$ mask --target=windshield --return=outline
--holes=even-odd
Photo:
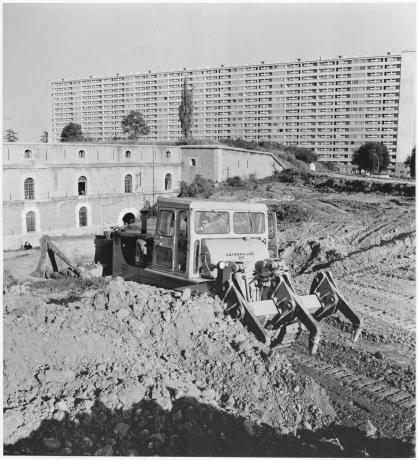
[[[245,234],[264,233],[265,229],[265,217],[264,213],[258,212],[235,212],[233,216],[233,220],[234,232],[238,234]]]
[[[195,232],[199,234],[222,234],[229,233],[230,226],[229,225],[229,212],[217,211],[211,210],[213,211],[197,211],[195,214]]]

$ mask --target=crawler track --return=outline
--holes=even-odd
[[[406,391],[401,390],[382,381],[373,379],[356,373],[349,369],[337,366],[333,366],[327,363],[319,361],[317,357],[313,357],[300,353],[292,348],[285,349],[286,356],[291,362],[308,369],[315,374],[320,374],[325,375],[333,379],[337,379],[344,384],[351,387],[357,392],[363,393],[370,398],[376,398],[380,401],[387,402],[406,409],[413,409],[416,404],[415,397]]]

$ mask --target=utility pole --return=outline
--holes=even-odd
[[[152,186],[153,206],[155,203],[155,147],[153,143],[152,154]]]

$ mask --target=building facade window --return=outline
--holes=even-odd
[[[84,176],[80,176],[78,180],[78,195],[87,195],[87,178]]]
[[[84,150],[80,150],[78,153],[80,159],[85,158],[85,152]]]
[[[131,158],[131,152],[130,151],[126,151],[125,154],[125,158]]]
[[[26,230],[28,233],[35,232],[36,230],[36,216],[34,212],[33,211],[29,211],[26,215]]]
[[[32,151],[30,149],[26,149],[28,150],[25,150],[24,155],[25,158],[32,158]]]
[[[166,158],[169,159],[171,158],[171,152],[167,150],[166,153]]]
[[[87,208],[85,207],[81,207],[79,210],[79,225],[80,227],[84,227],[88,226],[88,219]]]
[[[24,182],[24,199],[27,200],[31,200],[35,199],[34,186],[34,179],[32,178],[26,178]]]
[[[191,166],[195,167],[196,165],[196,160],[195,158],[191,158],[190,161],[190,166]]]
[[[171,190],[172,186],[172,177],[170,173],[167,173],[165,177],[165,190]]]
[[[132,176],[129,174],[125,176],[125,193],[132,193]]]

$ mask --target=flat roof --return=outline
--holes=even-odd
[[[357,53],[349,55],[320,56],[316,57],[295,58],[278,60],[280,61],[270,59],[266,61],[262,60],[258,62],[232,65],[214,64],[204,66],[189,68],[181,68],[166,70],[143,70],[139,72],[115,73],[110,73],[99,75],[92,75],[81,77],[63,78],[58,77],[46,81],[53,84],[65,82],[67,83],[85,80],[95,80],[100,79],[133,77],[137,76],[146,77],[151,77],[173,73],[181,75],[185,73],[208,71],[223,70],[234,68],[265,67],[276,65],[297,64],[324,61],[331,61],[343,59],[357,59],[390,57],[398,57],[405,53],[415,53],[415,50],[404,50],[396,51],[384,51],[372,54],[362,53]]]
[[[172,208],[177,208],[207,210],[221,210],[244,211],[256,211],[263,212],[267,211],[267,206],[262,203],[239,202],[233,201],[226,202],[211,200],[201,200],[193,198],[178,198],[158,197],[157,204],[161,206]]]
[[[257,150],[253,150],[237,147],[220,144],[197,144],[195,145],[180,145],[179,147],[186,150],[189,149],[218,149],[238,151],[247,152],[247,153],[256,154],[271,155],[271,152],[261,151]]]

